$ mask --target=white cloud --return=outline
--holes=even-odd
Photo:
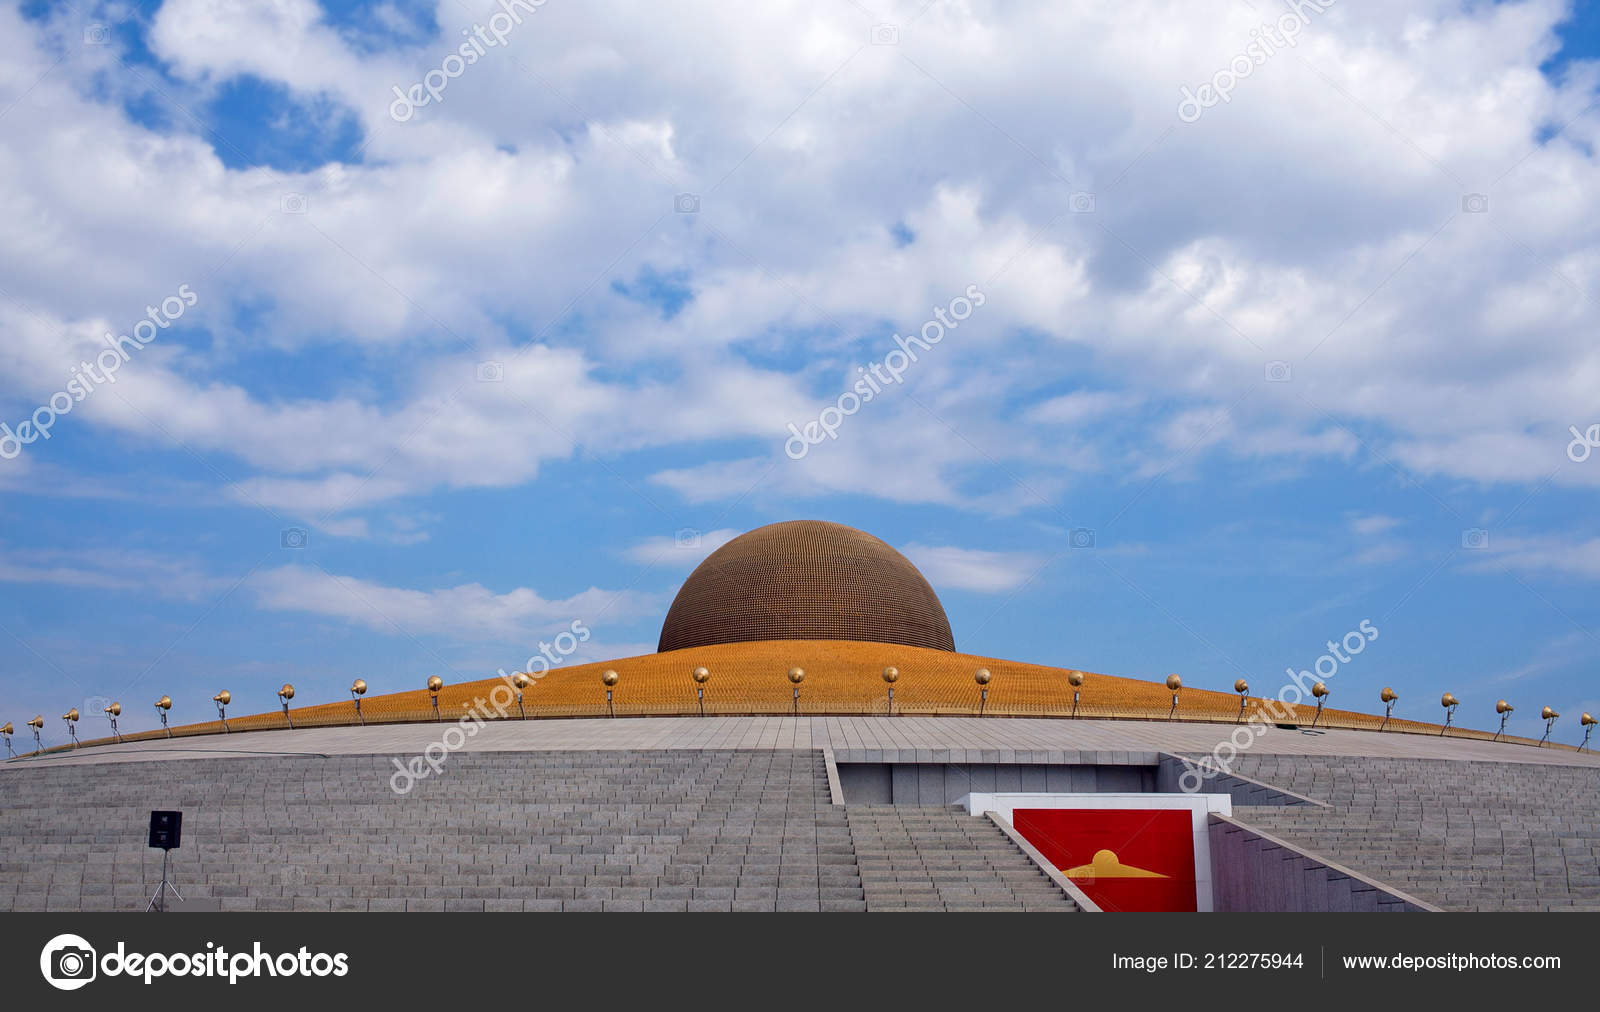
[[[713,552],[743,532],[728,528],[705,532],[685,528],[669,536],[660,536],[649,538],[626,549],[624,556],[641,565],[653,565],[671,569],[691,569]]]
[[[966,590],[987,593],[997,593],[1014,590],[1035,574],[1044,560],[1035,554],[1023,552],[1002,552],[912,543],[904,546],[903,552],[937,590]]]
[[[269,610],[319,615],[361,625],[388,635],[436,634],[466,639],[477,637],[516,640],[560,631],[576,620],[592,626],[605,621],[617,622],[651,613],[658,605],[650,595],[629,591],[609,591],[594,587],[564,599],[548,599],[525,587],[498,594],[476,583],[431,590],[401,588],[294,564],[258,574],[250,581],[260,607]]]
[[[1557,536],[1505,536],[1490,530],[1485,557],[1479,559],[1474,552],[1464,553],[1471,568],[1484,569],[1507,569],[1530,573],[1555,574],[1600,580],[1600,537],[1581,540]]]
[[[769,3],[730,19],[715,5],[638,9],[622,20],[602,5],[549,4],[410,124],[389,121],[390,86],[412,82],[455,44],[471,13],[441,6],[438,37],[375,52],[352,45],[309,0],[167,0],[152,17],[148,45],[175,79],[154,90],[155,72],[121,73],[104,47],[58,46],[82,25],[0,11],[0,108],[8,107],[0,153],[9,211],[1,220],[0,399],[25,412],[59,384],[82,351],[185,280],[203,296],[184,334],[161,340],[68,421],[116,434],[132,447],[184,445],[224,459],[230,492],[297,515],[356,510],[440,489],[534,484],[552,459],[697,445],[702,461],[660,470],[655,480],[694,501],[743,495],[766,469],[775,495],[862,495],[1001,513],[1027,506],[971,477],[996,460],[1052,496],[1081,471],[1163,472],[1185,450],[1288,460],[1355,459],[1362,451],[1346,424],[1388,457],[1421,474],[1479,481],[1595,485],[1600,468],[1561,468],[1568,424],[1586,424],[1600,379],[1599,314],[1580,289],[1600,268],[1596,65],[1576,62],[1559,83],[1540,74],[1565,8],[1553,2],[1467,6],[1423,0],[1319,16],[1291,59],[1272,60],[1194,125],[1177,122],[1178,87],[1206,79],[1238,51],[1260,14],[1151,1],[1120,6],[935,4],[896,47],[864,46],[870,23],[849,6]],[[168,98],[196,108],[244,73],[350,108],[365,129],[365,162],[297,171],[225,167],[228,138],[199,130]],[[908,402],[872,405],[798,467],[779,457],[784,423],[812,415],[860,364],[974,282],[989,302],[917,366],[906,387],[960,437]],[[269,396],[235,357],[257,343],[287,355],[368,354],[374,380]],[[645,269],[682,279],[694,298],[671,318],[608,287]],[[172,114],[167,133],[129,120],[121,100],[138,97]],[[1085,390],[1030,405],[1036,391],[1080,386],[1083,367],[1127,395]],[[480,358],[508,359],[504,383],[475,384],[470,372]],[[1054,427],[1094,421],[1096,438],[1061,446]],[[1265,361],[1292,361],[1291,382],[1262,383]],[[700,193],[699,215],[671,214],[674,193]],[[1488,193],[1488,214],[1461,213],[1463,191]],[[1069,213],[1073,189],[1097,194],[1093,213]],[[306,214],[280,213],[286,193],[306,195]]]
[[[192,601],[224,592],[234,581],[209,575],[199,563],[186,559],[170,557],[151,552],[119,549],[53,549],[15,548],[7,550],[0,560],[0,582],[51,585],[84,589],[151,593],[160,597]]]
[[[1030,421],[1063,425],[1073,425],[1096,420],[1108,415],[1125,412],[1138,406],[1143,399],[1138,395],[1100,391],[1076,391],[1042,402],[1029,409],[1026,415]]]
[[[1354,514],[1347,519],[1351,531],[1359,535],[1368,536],[1381,535],[1401,525],[1402,521],[1396,518],[1379,514]]]

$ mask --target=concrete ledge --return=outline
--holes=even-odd
[[[1161,755],[1206,755],[1235,728],[1225,723],[962,717],[707,717],[584,718],[488,721],[465,745],[463,751],[488,752],[669,749],[777,750],[835,748],[837,762],[900,764],[1005,764],[1020,768],[1061,765],[1157,766]],[[442,729],[438,722],[265,730],[108,744],[0,763],[0,775],[62,765],[277,755],[417,755],[438,739]],[[1249,755],[1340,756],[1600,768],[1600,754],[1533,748],[1448,737],[1338,730],[1315,736],[1269,727],[1252,746]]]
[[[827,747],[823,747],[822,752],[826,768],[831,805],[841,806],[845,804],[844,792],[841,783],[838,769],[833,750]]]
[[[1053,868],[1039,851],[994,812],[986,812],[986,817],[1004,833],[1017,846],[1059,887],[1076,903],[1083,912],[1103,912],[1101,908],[1068,878],[1057,869]]]
[[[904,748],[842,748],[835,751],[837,762],[844,764],[1038,765],[1065,766],[1155,766],[1163,753],[1153,751],[1036,749],[1032,750],[957,748],[932,750]]]
[[[1278,806],[1291,805],[1309,805],[1324,808],[1333,807],[1325,802],[1236,773],[1219,773],[1205,778],[1207,790],[1198,792],[1185,792],[1182,786],[1183,775],[1188,769],[1200,769],[1196,761],[1181,755],[1162,752],[1157,772],[1157,791],[1165,793],[1227,793],[1236,804],[1247,806],[1258,805]]]

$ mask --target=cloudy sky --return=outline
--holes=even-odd
[[[126,729],[153,725],[152,699],[170,692],[178,721],[205,718],[220,687],[253,712],[287,679],[309,700],[338,699],[356,675],[383,691],[510,670],[575,620],[593,632],[576,661],[650,652],[674,590],[699,559],[737,533],[779,519],[824,518],[866,528],[907,553],[941,593],[962,651],[1224,689],[1239,676],[1270,692],[1366,620],[1380,636],[1329,679],[1335,706],[1374,710],[1383,684],[1401,693],[1397,714],[1437,720],[1442,690],[1463,698],[1462,723],[1491,727],[1496,697],[1517,703],[1516,730],[1537,733],[1542,704],[1565,712],[1556,736],[1576,740],[1579,710],[1600,710],[1600,461],[1584,440],[1600,443],[1599,12],[1562,3],[1381,0],[1019,3],[952,0],[732,3],[230,0],[0,5],[0,596],[1,720],[55,715],[103,696],[124,702]]]

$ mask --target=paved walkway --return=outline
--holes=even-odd
[[[1153,763],[1154,752],[1209,753],[1237,729],[1234,725],[1177,722],[965,717],[758,717],[571,719],[491,722],[465,742],[464,752],[685,749],[831,749],[844,761]],[[419,754],[451,725],[407,724],[272,731],[154,740],[92,748],[0,764],[0,771],[71,764],[282,755]],[[1541,764],[1600,768],[1600,755],[1519,745],[1424,735],[1334,729],[1316,734],[1270,728],[1246,750],[1249,755],[1359,756]]]

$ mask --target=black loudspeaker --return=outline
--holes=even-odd
[[[151,811],[148,847],[166,851],[179,848],[181,839],[182,811]]]

